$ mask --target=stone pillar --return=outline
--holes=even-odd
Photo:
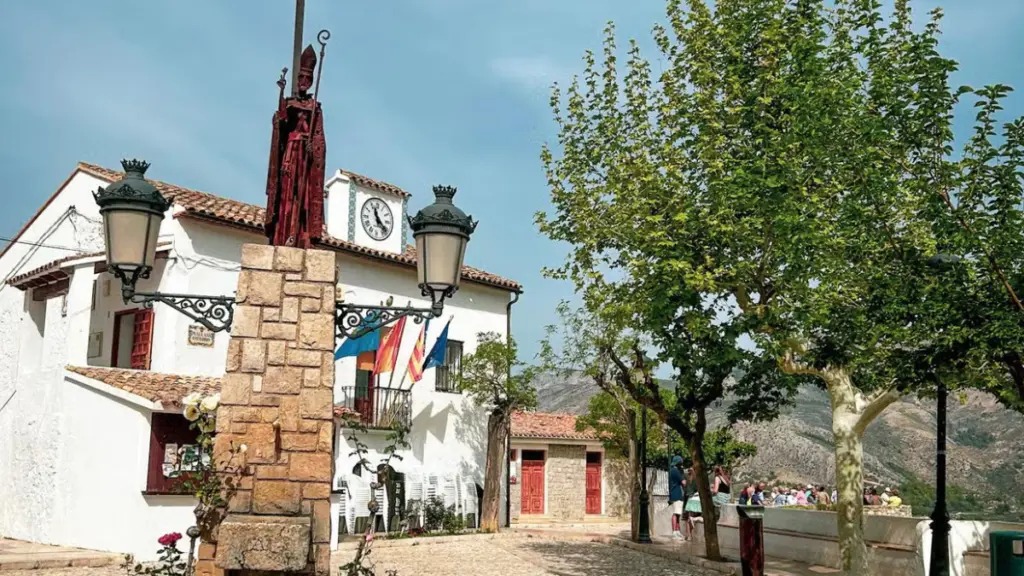
[[[299,572],[326,576],[329,572],[330,496],[333,473],[333,400],[335,324],[335,253],[328,251],[246,244],[242,248],[242,269],[239,276],[236,306],[218,412],[214,458],[217,468],[235,479],[236,487],[229,496],[227,515],[211,539],[199,548],[198,576],[222,576],[224,570],[246,574],[261,571]]]

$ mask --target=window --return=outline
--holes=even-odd
[[[182,482],[188,471],[183,464],[195,460],[188,457],[189,453],[198,450],[197,442],[198,430],[192,429],[189,422],[182,415],[174,413],[153,413],[151,420],[151,434],[146,493],[159,494],[183,494],[188,493]]]
[[[150,309],[136,309],[115,313],[110,366],[117,368],[127,368],[139,370],[149,370],[151,362],[153,327],[154,311]]]
[[[457,393],[461,391],[459,388],[459,380],[461,376],[461,366],[463,350],[463,343],[455,340],[448,340],[445,351],[444,363],[436,368],[435,390],[442,392],[448,392]]]

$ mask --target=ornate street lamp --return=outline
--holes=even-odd
[[[949,534],[951,529],[946,500],[946,454],[947,390],[945,383],[933,368],[932,376],[937,386],[936,449],[936,501],[931,517],[932,544],[931,549],[929,574],[936,576],[948,576],[950,572],[949,561]],[[942,273],[952,269],[962,260],[956,255],[938,254],[928,259],[927,266]]]
[[[233,315],[234,296],[200,296],[136,291],[138,280],[149,278],[155,262],[159,229],[165,213],[171,204],[155,187],[145,180],[144,175],[149,166],[148,162],[133,159],[121,161],[125,174],[123,178],[93,193],[102,217],[108,270],[121,281],[123,302],[136,303],[151,309],[153,302],[163,302],[214,332],[230,328]]]
[[[453,204],[452,199],[458,189],[448,186],[434,186],[435,201],[408,219],[416,244],[418,283],[422,296],[430,296],[431,304],[430,308],[398,307],[348,304],[343,302],[337,304],[336,324],[338,336],[354,339],[403,317],[412,317],[415,323],[442,315],[444,300],[453,296],[458,288],[467,244],[478,223]]]
[[[103,221],[108,270],[121,281],[123,301],[151,307],[153,302],[165,303],[214,332],[230,329],[233,317],[234,296],[206,296],[136,291],[138,280],[149,278],[155,263],[160,223],[171,204],[144,176],[150,164],[140,160],[122,160],[125,177],[94,193]],[[422,295],[431,297],[430,308],[399,307],[337,303],[335,319],[338,337],[356,338],[405,316],[411,316],[416,323],[442,315],[444,300],[454,295],[458,288],[467,244],[478,223],[451,202],[457,189],[449,186],[434,186],[435,202],[408,219],[416,242],[418,282]]]

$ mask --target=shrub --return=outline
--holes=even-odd
[[[448,511],[444,504],[444,500],[439,497],[435,496],[427,500],[424,506],[424,529],[429,532],[441,529],[446,515]]]
[[[456,534],[462,532],[465,527],[465,521],[463,516],[457,513],[454,505],[447,508],[443,517],[442,523],[442,527],[445,532],[449,534]]]

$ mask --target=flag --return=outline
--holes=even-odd
[[[377,350],[380,346],[380,329],[378,328],[366,333],[356,339],[346,338],[334,354],[336,360],[346,357],[354,357],[364,352]],[[375,316],[371,316],[360,322],[359,329],[371,328],[375,320]]]
[[[423,371],[425,340],[429,325],[429,318],[421,330],[409,360],[408,367],[408,374],[412,383],[418,382],[422,377]]]
[[[444,361],[448,336],[448,330],[452,319],[449,319],[427,357],[424,366],[424,370],[434,367],[442,365]]]
[[[390,331],[385,338],[377,352],[373,373],[375,375],[393,371],[395,366],[407,318],[403,316]]]

